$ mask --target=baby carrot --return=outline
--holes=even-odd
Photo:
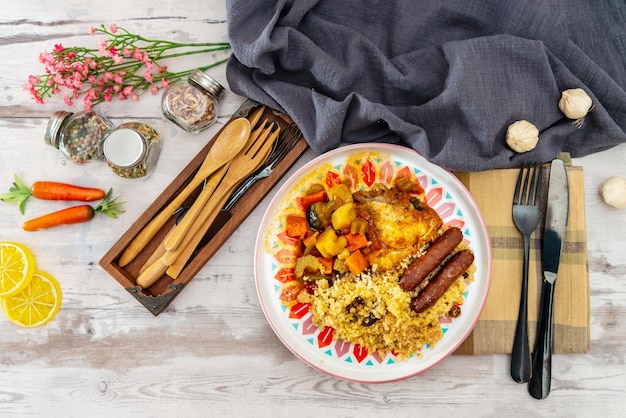
[[[89,205],[85,204],[68,208],[53,212],[47,214],[24,222],[22,226],[25,231],[36,231],[42,229],[63,225],[85,222],[93,218],[95,213],[94,209]]]
[[[105,192],[101,189],[95,188],[90,188],[57,182],[47,181],[36,181],[31,187],[32,196],[39,199],[46,200],[61,200],[84,201],[86,202],[100,200],[105,196]]]
[[[24,222],[22,226],[25,231],[34,231],[64,225],[86,222],[92,219],[96,213],[102,213],[110,217],[115,218],[124,211],[120,210],[119,207],[123,202],[116,202],[117,198],[110,200],[111,191],[110,189],[100,204],[95,208],[87,204],[75,206],[50,213]]]
[[[11,202],[15,202],[23,215],[26,201],[31,196],[44,200],[58,200],[89,201],[95,201],[101,199],[105,196],[105,192],[100,189],[83,187],[65,183],[48,181],[36,181],[30,188],[25,185],[16,174],[14,177],[14,182],[8,193],[0,195],[0,200]]]

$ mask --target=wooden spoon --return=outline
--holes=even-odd
[[[171,233],[164,241],[165,243],[165,249],[168,251],[172,251],[176,250],[184,238],[201,211],[202,211],[218,185],[217,183],[211,188],[206,186],[198,196],[183,218],[181,222],[174,227]],[[247,143],[254,143],[259,136],[265,132],[268,136],[273,124],[268,125],[267,118],[261,127],[252,132]]]
[[[132,261],[162,227],[177,209],[181,206],[191,193],[209,176],[235,157],[243,148],[249,138],[251,127],[250,121],[245,118],[237,118],[228,124],[216,138],[205,159],[193,178],[181,192],[142,229],[128,246],[120,258],[119,265],[123,267]]]
[[[237,185],[260,166],[267,157],[280,131],[279,127],[271,134],[271,124],[257,139],[246,152],[241,152],[230,164],[229,170],[213,195],[213,199],[209,201],[204,209],[195,220],[188,233],[182,236],[182,241],[175,250],[167,251],[157,260],[144,268],[136,280],[137,285],[143,288],[147,288],[157,281],[178,258],[181,254],[185,254],[185,260],[178,262],[184,265],[203,236],[210,227],[214,217]],[[180,273],[181,267],[177,267],[176,277]]]
[[[215,192],[216,198],[213,202],[208,203],[205,211],[210,214],[191,228],[188,235],[189,239],[184,240],[176,251],[172,252],[166,252],[161,259],[168,267],[166,272],[172,278],[177,279],[205,235],[215,220],[221,209],[237,186],[251,173],[255,171],[265,162],[271,151],[272,147],[280,132],[280,126],[265,140],[263,145],[255,151],[256,155],[257,165],[249,170],[247,174],[234,175],[234,169],[231,176],[227,174]],[[235,160],[233,164],[238,163]]]

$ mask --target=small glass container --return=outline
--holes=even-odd
[[[93,160],[100,161],[105,161],[112,171],[122,177],[129,178],[143,177],[150,173],[155,165],[160,153],[161,144],[160,137],[154,129],[147,125],[137,122],[128,122],[116,127],[106,118],[92,111],[86,111],[74,113],[63,111],[57,111],[49,119],[44,138],[47,144],[59,149],[69,160],[77,164],[84,164]]]
[[[128,178],[136,178],[143,177],[149,174],[156,164],[161,146],[160,136],[152,127],[138,122],[127,122],[112,130],[106,135],[102,142],[100,157],[105,160],[112,171],[121,177]]]
[[[170,85],[163,94],[162,101],[162,110],[164,115],[183,129],[192,133],[197,133],[207,128],[217,120],[219,100],[225,88],[218,82],[201,70],[197,69],[190,74],[186,80],[181,80]]]
[[[68,159],[75,163],[80,164],[87,163],[96,157],[98,145],[102,139],[114,126],[107,118],[92,111],[83,111],[74,113],[65,111],[56,111],[50,118],[45,133],[44,138],[47,144],[59,149]]]

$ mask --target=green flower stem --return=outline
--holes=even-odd
[[[176,72],[169,71],[162,61],[192,55],[212,53],[229,50],[231,45],[227,42],[212,42],[208,43],[194,42],[181,43],[164,40],[151,40],[113,25],[108,28],[102,25],[96,29],[91,29],[91,33],[105,36],[106,40],[98,40],[98,49],[79,47],[64,48],[59,43],[50,54],[45,51],[40,56],[40,60],[45,66],[47,72],[38,76],[30,76],[24,87],[28,90],[38,103],[43,103],[43,99],[60,93],[62,88],[68,89],[70,93],[63,98],[70,107],[74,100],[83,95],[86,110],[96,104],[116,96],[120,99],[133,98],[149,90],[154,94],[168,84],[187,77],[194,69]],[[225,63],[227,58],[198,68],[203,71]],[[108,74],[114,74],[111,79]],[[137,56],[137,51],[142,57]]]

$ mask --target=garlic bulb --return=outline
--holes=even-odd
[[[626,208],[626,179],[615,176],[610,178],[605,182],[601,188],[600,193],[602,197],[607,204],[617,208]]]
[[[582,88],[576,88],[574,89],[569,89],[562,92],[562,96],[558,105],[560,109],[569,119],[578,120],[584,118],[592,107],[592,101],[588,94]]]
[[[525,120],[520,120],[509,125],[506,134],[506,141],[510,148],[519,153],[527,152],[535,148],[538,142],[539,136],[539,132],[536,126]]]

